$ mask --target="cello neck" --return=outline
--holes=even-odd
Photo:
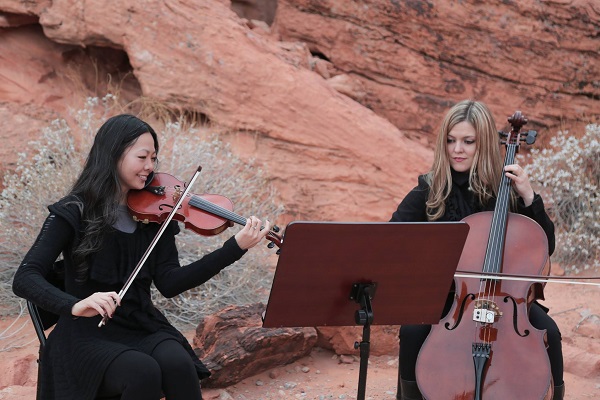
[[[483,269],[483,273],[498,273],[502,272],[501,268],[505,242],[505,236],[509,206],[510,205],[511,181],[504,173],[504,168],[503,170],[491,224],[490,233],[487,245]],[[503,166],[509,165],[514,163],[516,151],[516,144],[507,144],[505,160]]]
[[[527,123],[527,119],[522,115],[520,111],[516,111],[508,120],[513,129],[507,134],[500,132],[501,136],[506,136],[506,154],[501,174],[502,174],[490,230],[490,234],[487,245],[483,268],[483,273],[498,273],[502,272],[502,256],[504,253],[508,213],[511,199],[511,181],[506,175],[503,168],[509,165],[514,164],[519,145],[521,141],[520,132],[521,127]]]

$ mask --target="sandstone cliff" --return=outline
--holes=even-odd
[[[0,4],[0,110],[3,120],[2,166],[9,166],[26,137],[35,137],[43,123],[57,116],[66,116],[68,108],[86,94],[102,94],[117,81],[121,95],[130,100],[142,95],[169,104],[174,108],[198,115],[224,131],[223,138],[232,143],[242,156],[256,158],[270,173],[288,212],[283,222],[298,218],[324,220],[386,220],[402,196],[414,185],[417,174],[426,171],[431,160],[430,143],[440,117],[453,102],[468,97],[488,102],[502,129],[506,118],[518,108],[531,119],[528,127],[541,129],[540,136],[552,135],[562,123],[577,121],[588,122],[598,116],[600,92],[599,7],[594,0],[540,2],[531,0],[516,2],[392,1],[372,0],[354,1],[264,0],[227,2],[223,0],[122,2],[34,1],[3,0]]]

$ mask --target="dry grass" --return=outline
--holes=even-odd
[[[201,118],[188,113],[182,113],[149,99],[138,99],[134,103],[124,104],[115,96],[109,94],[102,98],[88,98],[80,109],[73,112],[74,126],[69,126],[65,120],[55,120],[41,132],[40,139],[29,144],[27,153],[20,154],[17,169],[4,175],[4,189],[0,197],[0,306],[4,314],[17,315],[23,312],[24,301],[15,297],[11,290],[12,278],[18,266],[36,237],[47,214],[47,206],[66,194],[81,169],[97,129],[109,117],[119,113],[137,110],[136,114],[151,123],[157,132],[161,145],[159,170],[173,175],[186,182],[199,165],[204,167],[192,193],[217,193],[229,197],[235,205],[235,211],[242,216],[256,215],[264,219],[275,220],[284,210],[275,202],[276,194],[263,171],[251,162],[242,162],[219,138],[210,127],[201,124]],[[155,302],[176,325],[187,328],[198,323],[201,317],[228,305],[266,301],[272,278],[272,268],[267,259],[273,251],[261,246],[205,284],[172,299],[165,299],[154,290],[153,295]],[[177,238],[182,264],[190,263],[220,245],[240,228],[234,227],[215,237],[205,237],[183,230]]]
[[[527,156],[527,171],[537,192],[541,193],[556,227],[557,235],[556,251],[553,258],[566,269],[576,273],[583,269],[600,269],[600,126],[596,124],[588,124],[583,133],[579,132],[572,134],[567,131],[560,131],[550,139],[549,146],[543,149],[532,149]]]

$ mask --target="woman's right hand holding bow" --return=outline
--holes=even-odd
[[[76,303],[73,307],[71,312],[74,317],[92,317],[98,315],[112,317],[115,311],[116,307],[120,305],[120,298],[117,293],[113,291],[114,292],[97,292],[86,298]]]

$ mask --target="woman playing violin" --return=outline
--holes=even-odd
[[[225,242],[222,247],[188,265],[180,266],[175,238],[180,229],[175,221],[169,224],[126,294],[120,299],[118,292],[150,244],[160,225],[135,223],[127,211],[126,200],[129,191],[143,189],[150,181],[157,162],[158,140],[156,133],[147,123],[131,115],[118,115],[107,120],[98,131],[82,172],[68,195],[49,207],[49,213],[36,240],[19,267],[14,278],[13,289],[16,294],[31,301],[43,309],[59,315],[59,321],[49,336],[41,358],[39,388],[42,399],[77,399],[113,398],[149,400],[153,399],[186,400],[202,398],[199,380],[210,375],[185,338],[152,304],[150,290],[151,283],[166,297],[172,297],[207,281],[243,256],[247,250],[263,239],[271,227],[267,220],[262,228],[257,217],[249,217],[245,226]],[[52,272],[54,262],[62,252],[64,259],[64,291],[56,287],[46,279]],[[100,329],[98,321],[108,316],[108,323]]]
[[[481,102],[466,100],[458,103],[449,110],[442,123],[438,136],[431,171],[418,177],[418,185],[406,195],[392,216],[392,222],[458,221],[477,212],[494,210],[503,164],[495,122],[488,108]],[[531,218],[542,227],[547,236],[549,253],[553,253],[555,244],[554,226],[547,214],[541,197],[533,191],[527,175],[518,164],[504,166],[504,173],[512,182],[513,193],[512,210]],[[400,330],[398,393],[397,399],[422,399],[416,380],[415,367],[419,352],[431,329],[428,325],[404,325]],[[548,350],[554,386],[554,399],[562,399],[564,394],[563,364],[560,332],[556,324],[540,304],[533,302],[528,316],[533,327],[547,330]],[[454,291],[452,287],[444,312],[444,316],[453,304]]]

